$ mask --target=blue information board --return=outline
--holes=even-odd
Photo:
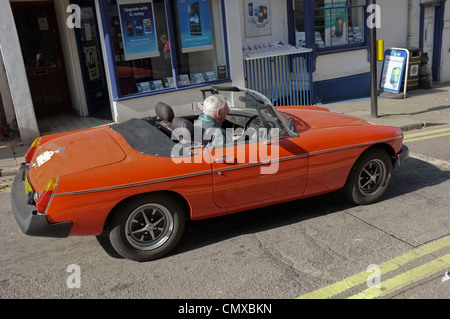
[[[118,0],[118,7],[122,32],[123,42],[125,54],[125,60],[131,60],[159,56],[158,46],[154,21],[153,3],[146,0]]]
[[[181,44],[183,53],[212,49],[213,47],[213,42],[209,0],[177,0],[179,24],[181,39]]]
[[[402,83],[405,75],[404,74],[405,69],[409,53],[407,50],[397,49],[389,49],[385,51],[385,54],[382,71],[380,82],[380,89],[386,91],[395,93],[399,93],[401,88]]]

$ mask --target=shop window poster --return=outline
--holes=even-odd
[[[153,3],[145,0],[118,0],[118,6],[125,56],[125,61],[159,56],[158,46],[155,26],[154,21],[155,21],[154,16]]]
[[[325,42],[326,46],[335,46],[348,44],[347,36],[348,32],[347,28],[348,24],[347,10],[345,7],[346,5],[346,1],[333,1],[327,0],[325,4],[325,8],[338,7],[344,7],[344,8],[340,8],[328,10],[325,10]]]
[[[184,53],[213,49],[213,42],[209,0],[177,0],[177,4],[182,51]]]
[[[266,36],[271,34],[270,11],[270,0],[244,0],[245,26],[246,37]]]

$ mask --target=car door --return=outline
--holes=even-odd
[[[230,208],[240,206],[252,206],[256,203],[263,204],[269,204],[295,198],[301,197],[306,185],[308,160],[307,153],[300,144],[298,137],[290,137],[268,142],[257,142],[243,143],[213,150],[209,149],[212,164],[213,176],[213,194],[216,205],[222,208]]]

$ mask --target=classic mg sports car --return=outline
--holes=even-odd
[[[14,181],[11,197],[15,218],[22,231],[31,236],[59,237],[92,235],[108,239],[112,247],[123,257],[138,261],[148,261],[167,255],[181,239],[186,219],[199,220],[341,190],[350,200],[359,205],[371,204],[380,199],[389,187],[394,167],[401,165],[406,161],[409,151],[403,144],[403,131],[394,127],[374,125],[362,119],[334,113],[319,106],[291,106],[275,107],[267,97],[254,91],[242,88],[214,86],[202,91],[204,99],[209,94],[221,94],[227,97],[230,110],[222,128],[234,135],[231,143],[212,147],[199,139],[193,124],[199,118],[199,112],[177,117],[173,108],[161,102],[155,106],[156,116],[131,120],[118,124],[40,137],[32,144]],[[202,103],[193,103],[198,110]]]

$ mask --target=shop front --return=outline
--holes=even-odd
[[[231,82],[224,0],[85,0],[17,1],[11,0],[10,4],[20,45],[14,49],[17,57],[21,56],[26,74],[24,88],[28,84],[32,110],[25,110],[25,106],[14,105],[14,108],[24,108],[20,116],[39,119],[68,112],[81,116],[98,117],[115,121],[124,121],[131,118],[152,115],[156,102],[163,101],[176,107],[190,104],[193,100],[201,98],[200,88],[208,85]],[[243,68],[241,62],[236,72]]]
[[[330,103],[370,96],[370,18],[379,13],[381,17],[377,32],[379,39],[383,39],[386,47],[416,47],[429,45],[430,39],[444,39],[448,34],[448,1],[422,0],[398,2],[379,0],[374,14],[369,0],[240,0],[236,1],[214,0],[65,0],[31,1],[2,0],[11,5],[13,18],[5,11],[0,14],[5,22],[5,28],[0,35],[3,57],[10,80],[12,98],[19,129],[31,135],[39,134],[34,125],[35,120],[67,111],[82,117],[91,116],[122,122],[129,119],[153,115],[155,104],[162,100],[180,112],[202,98],[200,90],[213,84],[230,84],[254,89],[264,93],[277,105]],[[434,80],[449,79],[447,49],[433,40],[433,73],[440,76]],[[432,25],[433,19],[427,19],[434,14],[440,20]],[[17,40],[11,36],[15,31],[18,35]],[[5,112],[10,108],[4,105]]]

